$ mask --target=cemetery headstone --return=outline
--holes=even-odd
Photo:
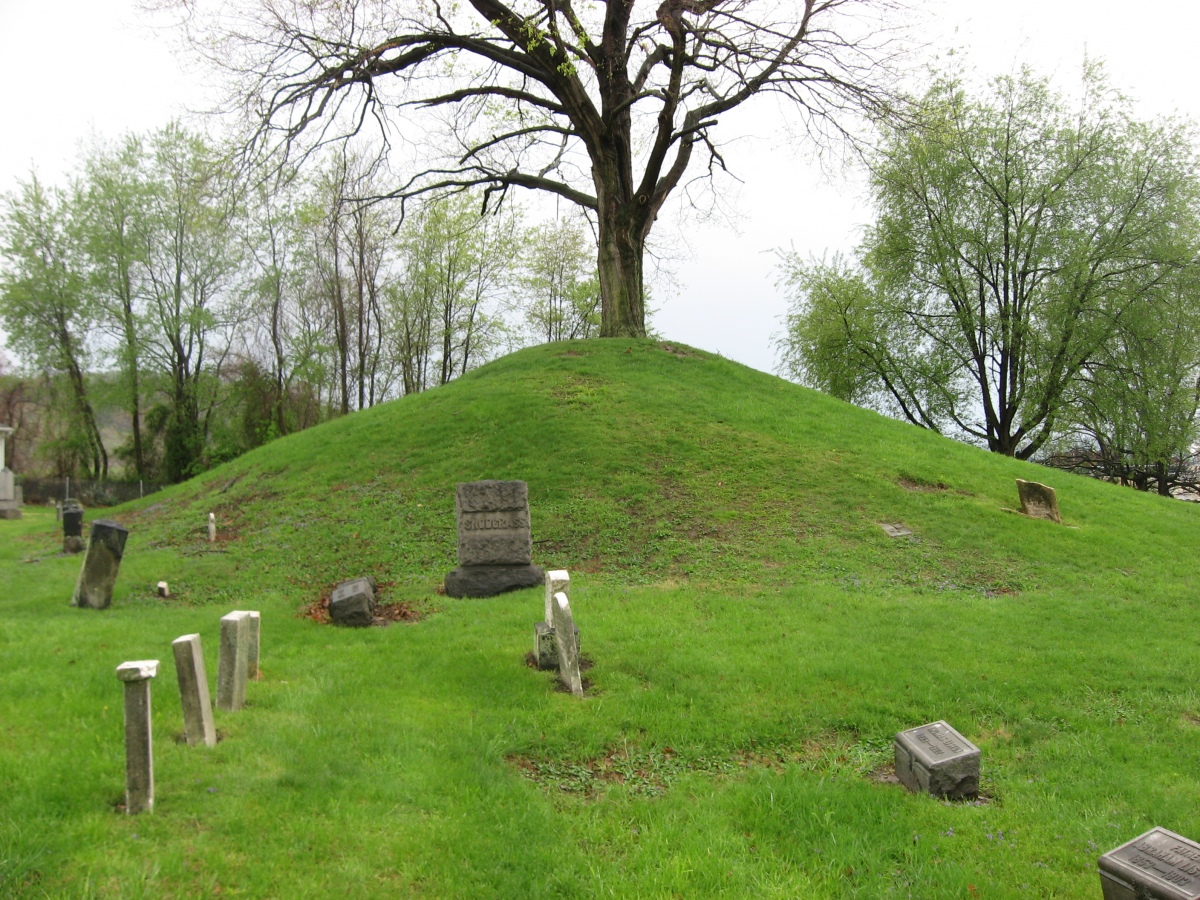
[[[216,526],[214,513],[210,512],[208,518],[208,539],[210,543],[216,542]]]
[[[555,595],[554,627],[559,666],[559,672],[562,682],[574,695],[583,697],[583,690],[576,630],[567,595],[560,592]]]
[[[14,473],[5,465],[5,449],[7,438],[16,429],[6,426],[0,426],[0,519],[9,519],[13,520],[22,518],[20,489],[15,483]]]
[[[186,741],[190,745],[204,744],[212,748],[217,743],[207,678],[199,634],[190,634],[178,638],[172,643],[181,698]]]
[[[896,735],[894,743],[895,772],[899,780],[911,791],[951,799],[964,799],[976,796],[979,790],[980,750],[944,721],[939,721],[901,732]]]
[[[1164,828],[1156,827],[1134,839],[1101,856],[1098,865],[1104,900],[1200,900],[1200,844]]]
[[[105,609],[111,605],[114,587],[129,531],[115,522],[107,520],[98,520],[92,523],[89,542],[71,604],[82,608]]]
[[[365,577],[339,583],[330,597],[329,609],[331,621],[337,625],[353,627],[366,627],[373,624],[376,604],[375,590],[376,586],[373,578]]]
[[[1056,493],[1054,489],[1044,484],[1016,479],[1021,506],[1021,512],[1030,517],[1048,520],[1056,523],[1062,524],[1056,497]]]
[[[545,573],[545,621],[535,624],[534,657],[537,668],[542,670],[557,669],[559,664],[555,633],[554,616],[556,605],[553,597],[558,593],[568,594],[570,579],[567,570],[553,570]],[[575,642],[578,649],[578,629],[575,628]]]
[[[169,598],[170,596],[169,584],[165,581],[161,581],[157,583],[157,596],[161,598]]]
[[[459,484],[456,490],[457,555],[459,566],[445,576],[445,590],[450,597],[488,597],[512,590],[537,586],[543,582],[544,574],[540,568],[531,564],[532,544],[527,484],[523,481],[486,480]]]
[[[249,679],[257,681],[262,676],[259,667],[261,624],[260,611],[249,611],[248,628],[247,673]]]
[[[72,554],[82,552],[85,548],[85,543],[82,536],[82,531],[84,516],[84,509],[77,501],[68,499],[62,503],[63,553]]]
[[[141,660],[122,663],[116,670],[117,677],[124,683],[124,715],[126,758],[126,795],[125,810],[128,815],[153,811],[154,789],[150,682],[157,674],[159,660]]]
[[[250,625],[248,611],[234,611],[221,618],[218,666],[217,708],[224,711],[237,711],[245,706]]]

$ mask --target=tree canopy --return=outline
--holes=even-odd
[[[236,78],[238,102],[254,123],[259,144],[340,141],[376,124],[385,150],[408,148],[397,161],[398,183],[384,193],[400,200],[474,187],[484,189],[485,205],[515,186],[551,192],[586,209],[597,224],[602,336],[645,334],[643,255],[647,237],[666,199],[690,177],[699,152],[705,175],[724,165],[714,131],[723,116],[757,95],[776,95],[815,133],[843,129],[846,111],[879,110],[886,101],[889,64],[897,46],[882,20],[893,0],[672,0],[642,7],[629,0],[575,6],[572,0],[470,0],[465,4],[372,0],[266,0],[210,6],[176,0],[190,11],[191,37]]]

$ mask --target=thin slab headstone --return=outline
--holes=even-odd
[[[221,618],[218,669],[217,708],[224,711],[236,711],[242,709],[245,704],[247,673],[249,625],[249,613],[245,611],[234,611]]]
[[[210,543],[216,542],[216,530],[215,515],[210,512],[208,518],[208,539]]]
[[[256,681],[260,679],[261,673],[259,668],[261,623],[261,616],[259,611],[249,611],[248,631],[247,666],[248,679]]]
[[[129,531],[117,523],[109,520],[96,520],[92,525],[86,553],[70,605],[83,608],[106,609],[111,605],[114,588]]]
[[[153,811],[154,791],[151,704],[150,680],[157,675],[159,660],[141,660],[122,663],[116,670],[117,677],[124,683],[124,716],[126,759],[126,790],[125,813],[130,814]]]
[[[911,791],[949,799],[965,799],[977,796],[979,789],[980,767],[980,750],[943,720],[901,732],[895,736],[894,747],[895,771],[898,779]]]
[[[576,630],[567,595],[560,592],[555,595],[554,628],[559,664],[560,677],[565,686],[576,696],[583,697],[583,691],[577,642],[574,637]]]
[[[544,670],[558,669],[558,658],[554,627],[554,612],[555,608],[554,595],[560,592],[567,593],[569,589],[569,573],[565,570],[552,570],[545,573],[545,602],[544,621],[535,624],[534,659],[537,669]]]
[[[457,567],[445,576],[445,591],[451,597],[489,597],[511,590],[533,587],[543,582],[544,574],[540,568],[531,564],[532,544],[527,484],[523,481],[487,480],[458,484],[456,490]]]
[[[376,585],[373,578],[363,577],[339,583],[332,592],[329,605],[330,620],[336,625],[352,627],[366,627],[373,624],[376,605],[375,589]]]
[[[555,608],[554,595],[560,592],[569,594],[570,577],[568,570],[552,570],[545,573],[545,616],[544,621],[549,627],[554,628],[554,614]]]
[[[190,634],[178,638],[172,642],[182,706],[186,741],[189,745],[203,744],[212,748],[216,743],[216,735],[200,635]]]
[[[1016,479],[1022,513],[1030,517],[1051,521],[1062,524],[1056,497],[1056,493],[1054,489],[1044,484]]]
[[[1200,900],[1200,844],[1167,829],[1156,827],[1099,857],[1098,866],[1104,900]]]

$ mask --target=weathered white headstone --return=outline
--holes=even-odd
[[[556,605],[553,597],[558,593],[569,594],[570,574],[565,570],[552,570],[545,574],[545,621],[535,624],[534,658],[537,668],[543,670],[557,669],[559,664],[555,633],[554,618]],[[578,630],[576,629],[576,646],[578,649]]]
[[[96,520],[92,525],[86,553],[71,602],[72,606],[96,609],[106,609],[111,605],[114,587],[129,532],[117,523],[109,520]]]
[[[1021,508],[1021,512],[1030,517],[1048,520],[1062,524],[1056,497],[1056,493],[1054,489],[1044,484],[1016,479]]]
[[[562,682],[574,695],[583,697],[583,690],[577,641],[575,638],[576,630],[567,595],[560,592],[555,595],[554,627],[559,663],[559,671]]]
[[[894,743],[895,772],[899,780],[911,791],[952,799],[970,798],[978,795],[980,772],[980,750],[943,720],[901,732],[896,735]]]
[[[1098,865],[1104,900],[1200,900],[1200,844],[1164,828],[1156,827],[1134,839],[1101,856]]]
[[[127,814],[152,812],[154,803],[154,787],[150,682],[157,674],[159,660],[141,660],[122,663],[116,670],[117,677],[124,683],[124,715],[126,758],[126,795],[125,810]]]
[[[259,667],[261,624],[260,611],[249,611],[248,628],[247,673],[249,679],[257,681],[261,676]]]
[[[532,544],[527,484],[523,481],[488,480],[458,484],[456,490],[457,557],[460,564],[445,577],[445,591],[451,597],[489,597],[511,590],[536,586],[542,582],[544,575],[540,568],[531,564]]]
[[[249,613],[245,611],[234,611],[221,618],[218,669],[217,708],[226,711],[236,711],[244,708],[246,691],[249,635]]]
[[[216,525],[214,513],[210,512],[208,518],[208,538],[210,543],[215,542],[216,540]]]
[[[176,666],[187,744],[194,745],[202,743],[210,747],[215,746],[216,737],[209,691],[201,644],[200,634],[190,634],[178,638],[172,643]]]
[[[157,596],[161,598],[170,598],[169,584],[165,581],[161,581],[157,583]]]

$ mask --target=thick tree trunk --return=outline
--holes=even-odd
[[[602,300],[600,337],[644,337],[646,333],[643,270],[643,260],[646,228],[645,215],[634,200],[623,201],[613,195],[619,192],[601,190],[599,200],[598,271]]]

